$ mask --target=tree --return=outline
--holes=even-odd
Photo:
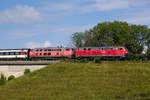
[[[84,40],[84,36],[81,32],[79,33],[77,32],[73,34],[72,38],[73,44],[77,47],[82,47],[84,43],[82,42],[84,42],[83,38]]]

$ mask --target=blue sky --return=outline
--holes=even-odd
[[[65,46],[71,46],[70,38],[73,33],[83,31],[91,28],[98,23],[117,20],[122,21],[127,21],[128,23],[145,25],[150,26],[150,0],[1,0],[0,7],[0,49],[7,48],[28,48],[54,46],[62,45]]]

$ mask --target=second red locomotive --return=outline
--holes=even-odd
[[[74,49],[72,48],[62,48],[56,47],[52,47],[50,48],[39,48],[31,49],[29,55],[30,55],[30,59],[42,59],[40,60],[45,59],[47,60],[54,59],[69,58],[73,58],[72,57],[74,54]]]

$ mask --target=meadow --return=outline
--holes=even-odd
[[[0,87],[0,99],[3,100],[150,100],[150,63],[148,62],[129,62],[125,61],[117,62],[109,62],[95,63],[91,62],[85,63],[69,62],[63,61],[58,63],[49,65],[46,67],[36,71],[30,73],[20,77],[12,80],[8,82],[4,85]]]

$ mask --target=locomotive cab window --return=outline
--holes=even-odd
[[[118,48],[118,50],[123,50],[123,48]]]

